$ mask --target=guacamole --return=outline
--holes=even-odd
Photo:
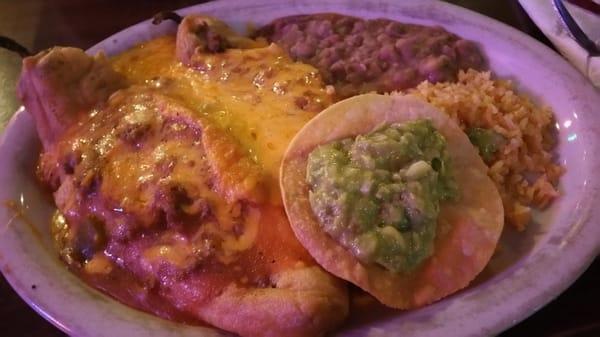
[[[492,161],[496,152],[504,145],[506,141],[503,136],[492,130],[488,129],[474,127],[467,130],[467,134],[471,143],[477,147],[480,155],[485,162],[488,163]]]
[[[376,263],[393,272],[406,272],[412,270],[432,254],[440,202],[456,197],[457,191],[446,149],[446,140],[433,126],[429,120],[419,120],[411,122],[388,125],[368,134],[332,142],[318,147],[309,154],[306,179],[310,189],[309,199],[312,210],[326,232],[364,263]]]

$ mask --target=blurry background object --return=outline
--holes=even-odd
[[[556,0],[519,0],[521,5],[535,23],[558,50],[568,60],[596,86],[600,88],[600,42],[600,4],[591,0],[572,0],[568,1]],[[584,34],[587,38],[589,43],[580,43],[586,38],[581,35]],[[577,31],[576,26],[580,27],[581,32]],[[569,14],[572,20],[569,19]]]

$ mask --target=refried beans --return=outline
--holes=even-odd
[[[335,87],[337,95],[341,98],[374,91],[383,93],[411,88],[425,80],[433,83],[438,82],[455,81],[459,70],[473,68],[481,71],[485,66],[485,59],[476,44],[449,32],[442,28],[402,23],[387,19],[366,20],[337,14],[324,13],[318,14],[291,16],[280,18],[258,30],[256,34],[278,44],[286,50],[294,60],[310,64],[318,68],[324,80]]]

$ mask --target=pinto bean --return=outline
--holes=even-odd
[[[294,58],[309,58],[313,56],[316,50],[316,46],[308,41],[304,40],[304,41],[296,43],[291,49],[290,52]]]
[[[374,89],[379,92],[386,92],[410,88],[425,80],[433,82],[455,80],[459,70],[469,68],[482,69],[485,64],[484,56],[475,44],[447,31],[441,27],[431,27],[401,23],[386,19],[367,20],[335,14],[310,14],[278,19],[269,25],[260,29],[258,35],[280,44],[296,60],[311,64],[316,67],[327,84],[333,85],[341,96],[350,96]]]

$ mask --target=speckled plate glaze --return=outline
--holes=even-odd
[[[303,13],[336,12],[367,18],[386,17],[406,22],[441,26],[464,37],[479,42],[488,56],[491,69],[500,77],[514,79],[520,89],[554,110],[560,143],[558,150],[560,161],[568,169],[561,181],[562,196],[546,211],[536,215],[536,222],[522,235],[507,230],[501,241],[503,248],[480,277],[467,289],[425,308],[411,311],[386,311],[367,317],[351,317],[335,336],[479,336],[496,334],[528,316],[558,295],[580,275],[600,251],[600,210],[592,206],[598,202],[600,137],[600,96],[573,67],[547,47],[514,29],[483,16],[458,7],[435,1],[361,0],[350,1],[334,0],[306,1],[255,0],[251,2],[216,2],[183,9],[180,14],[201,12],[215,15],[242,30],[249,21],[262,24],[281,16]],[[49,197],[36,183],[34,172],[39,146],[32,120],[21,108],[13,117],[0,141],[0,201],[13,200],[25,209],[27,221],[15,216],[13,211],[0,206],[0,269],[16,291],[39,313],[71,336],[222,336],[227,334],[213,329],[175,324],[129,308],[86,286],[70,273],[58,259],[51,242],[48,223],[54,207]],[[91,54],[102,50],[109,54],[115,54],[140,42],[176,30],[172,23],[154,27],[147,21],[131,27],[103,41],[91,49]]]

